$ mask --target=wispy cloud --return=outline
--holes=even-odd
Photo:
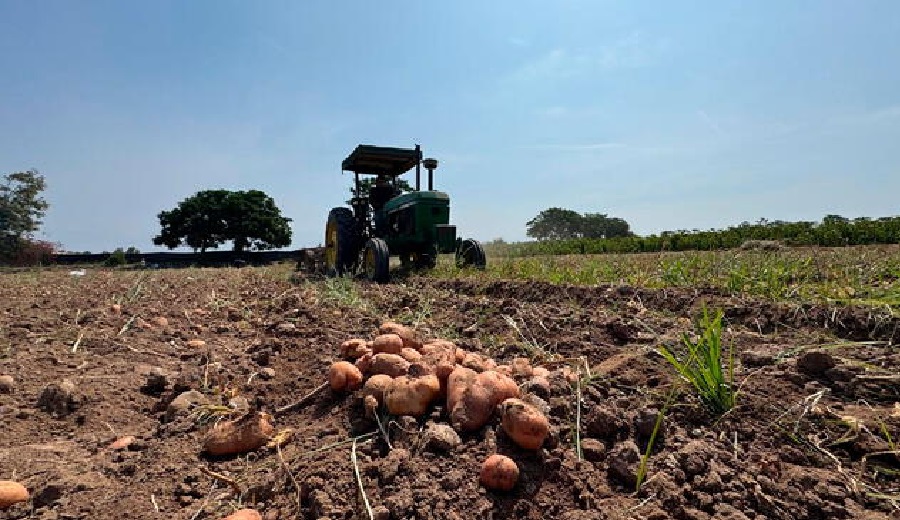
[[[862,115],[861,119],[872,122],[879,122],[893,119],[900,118],[900,105],[894,105],[870,111],[863,114]]]
[[[557,48],[544,52],[515,71],[513,75],[516,79],[529,80],[545,78],[569,78],[595,71],[605,71],[629,68],[637,68],[652,65],[667,46],[663,40],[649,40],[640,33],[636,32],[607,45],[597,48],[577,51],[564,48]]]
[[[533,149],[540,150],[567,151],[575,152],[620,149],[628,148],[627,144],[616,142],[598,142],[600,143],[577,144],[547,144],[534,146]]]
[[[720,136],[725,135],[725,133],[720,126],[717,121],[710,116],[706,111],[701,109],[696,112],[700,117],[709,127],[714,133]]]
[[[516,47],[520,47],[524,48],[529,46],[529,41],[523,38],[514,36],[507,38],[507,42],[511,45]]]

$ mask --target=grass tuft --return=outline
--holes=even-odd
[[[720,415],[732,409],[735,403],[736,391],[734,384],[734,352],[732,344],[727,353],[727,359],[723,360],[722,337],[722,311],[718,310],[711,316],[705,306],[698,325],[698,339],[692,340],[688,334],[683,334],[682,341],[684,348],[683,352],[675,352],[662,345],[658,351],[676,370],[681,377],[694,388],[702,402],[714,415]],[[723,361],[727,363],[727,368],[722,366]]]

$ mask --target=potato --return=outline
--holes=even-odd
[[[363,374],[369,373],[373,360],[373,355],[370,351],[356,360],[355,365],[358,370]]]
[[[463,432],[469,432],[477,430],[484,426],[489,420],[496,406],[492,398],[492,388],[484,384],[477,384],[474,380],[463,392],[460,398],[450,413],[451,424],[454,429]]]
[[[410,348],[403,348],[400,353],[401,357],[411,363],[415,363],[420,361],[424,358],[417,350]]]
[[[219,423],[208,431],[205,439],[204,448],[207,453],[214,456],[236,454],[242,453],[254,450],[265,445],[275,432],[271,424],[269,414],[257,411],[253,411],[238,419]]]
[[[382,324],[379,328],[379,334],[396,334],[403,340],[403,347],[417,349],[421,348],[422,344],[418,339],[413,329],[397,323],[389,321]]]
[[[542,377],[546,378],[550,375],[550,371],[547,369],[543,367],[534,367],[532,373],[533,376]]]
[[[455,351],[457,347],[452,341],[444,339],[439,339],[435,338],[427,340],[422,346],[422,349],[429,345],[437,348],[444,349],[448,349],[452,351]]]
[[[434,372],[438,377],[441,383],[442,389],[442,394],[446,394],[447,379],[452,371],[456,368],[455,356],[452,349],[437,347],[429,349],[430,345],[425,345],[422,350],[423,357],[422,362],[434,367]]]
[[[476,383],[483,384],[489,384],[492,388],[492,399],[495,406],[507,398],[520,397],[520,392],[518,386],[513,379],[498,372],[494,371],[487,371],[476,377]]]
[[[509,376],[511,377],[513,372],[511,366],[507,365],[498,365],[494,370],[504,375]]]
[[[484,356],[476,353],[467,353],[461,364],[466,367],[476,371],[477,372],[483,372],[485,369],[485,364],[486,360]]]
[[[395,354],[380,353],[373,356],[370,370],[374,374],[385,374],[394,377],[405,375],[408,371],[410,363],[400,356]]]
[[[384,353],[393,354],[400,354],[402,349],[404,348],[404,343],[400,336],[396,334],[382,334],[375,338],[372,345],[372,350],[374,354]]]
[[[447,412],[450,413],[461,399],[465,390],[474,380],[477,375],[473,370],[464,367],[458,366],[451,372],[448,378],[446,396],[447,394]]]
[[[488,457],[482,465],[480,476],[480,482],[485,488],[493,490],[508,491],[515,487],[519,477],[519,469],[515,462],[510,458],[499,454],[495,454]]]
[[[362,393],[363,396],[373,396],[379,403],[383,401],[385,391],[390,387],[393,381],[392,377],[385,374],[377,374],[370,377],[363,386]]]
[[[224,518],[223,520],[262,520],[262,516],[256,510],[250,509],[241,509]]]
[[[6,509],[15,504],[27,501],[29,498],[29,492],[25,487],[17,482],[11,481],[0,481],[0,510]]]
[[[401,376],[394,379],[391,385],[385,392],[385,404],[389,412],[394,415],[401,415],[420,416],[424,414],[433,400],[439,395],[440,385],[436,376],[432,374],[425,374],[417,377],[409,376]]]
[[[518,397],[519,393],[518,387],[512,379],[495,371],[487,371],[476,375],[465,388],[458,400],[454,395],[455,404],[450,410],[450,416],[453,427],[461,431],[473,431],[479,429],[487,423],[499,403],[508,398]],[[448,387],[448,403],[451,391]],[[458,387],[452,390],[457,391]]]
[[[363,356],[368,351],[367,342],[365,339],[354,338],[346,341],[341,344],[341,357],[347,359],[357,359]]]
[[[329,373],[329,382],[332,390],[336,392],[345,392],[357,390],[361,387],[363,379],[362,372],[353,364],[347,361],[338,361],[331,365]]]
[[[513,377],[528,378],[533,375],[533,369],[529,359],[525,358],[514,358],[510,364]]]
[[[464,360],[468,353],[468,352],[463,349],[459,348],[456,348],[454,352],[457,364],[461,364]]]
[[[533,406],[515,398],[510,398],[501,403],[501,426],[508,436],[518,445],[523,448],[532,450],[540,448],[549,433],[549,422],[546,416]]]

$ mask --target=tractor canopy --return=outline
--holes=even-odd
[[[342,163],[342,171],[349,171],[359,174],[381,175],[396,177],[405,173],[418,165],[422,158],[422,152],[418,147],[414,149],[383,147],[368,145],[358,145],[354,150]]]

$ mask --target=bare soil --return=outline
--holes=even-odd
[[[356,442],[356,465],[375,519],[771,519],[900,518],[900,466],[895,443],[900,441],[900,353],[894,345],[900,326],[888,310],[810,305],[783,305],[731,296],[711,290],[650,290],[627,287],[568,287],[532,282],[482,282],[411,277],[383,286],[294,279],[282,268],[145,271],[88,270],[84,277],[60,271],[0,275],[0,377],[0,412],[0,480],[18,480],[31,491],[31,500],[0,512],[0,519],[156,518],[219,519],[241,507],[256,507],[266,519],[368,519],[351,461],[352,438],[378,431],[355,398],[319,391],[306,405],[282,414],[274,413],[322,384],[343,340],[370,336],[384,318],[414,326],[423,337],[443,337],[502,362],[524,356],[543,362],[564,359],[591,367],[591,379],[582,386],[555,379],[544,397],[553,431],[540,451],[516,448],[494,421],[447,451],[426,432],[448,420],[440,404],[422,419],[395,418],[387,425],[393,450],[379,433]],[[658,344],[676,345],[704,304],[726,312],[726,343],[735,345],[738,406],[722,417],[711,417],[656,351]],[[201,452],[204,430],[221,415],[257,408],[275,414],[275,428],[294,431],[288,443],[239,456],[211,458]],[[481,461],[497,452],[513,457],[521,469],[520,481],[511,492],[490,492],[477,483]],[[644,485],[636,493],[635,478],[659,411],[678,388],[650,451]]]

